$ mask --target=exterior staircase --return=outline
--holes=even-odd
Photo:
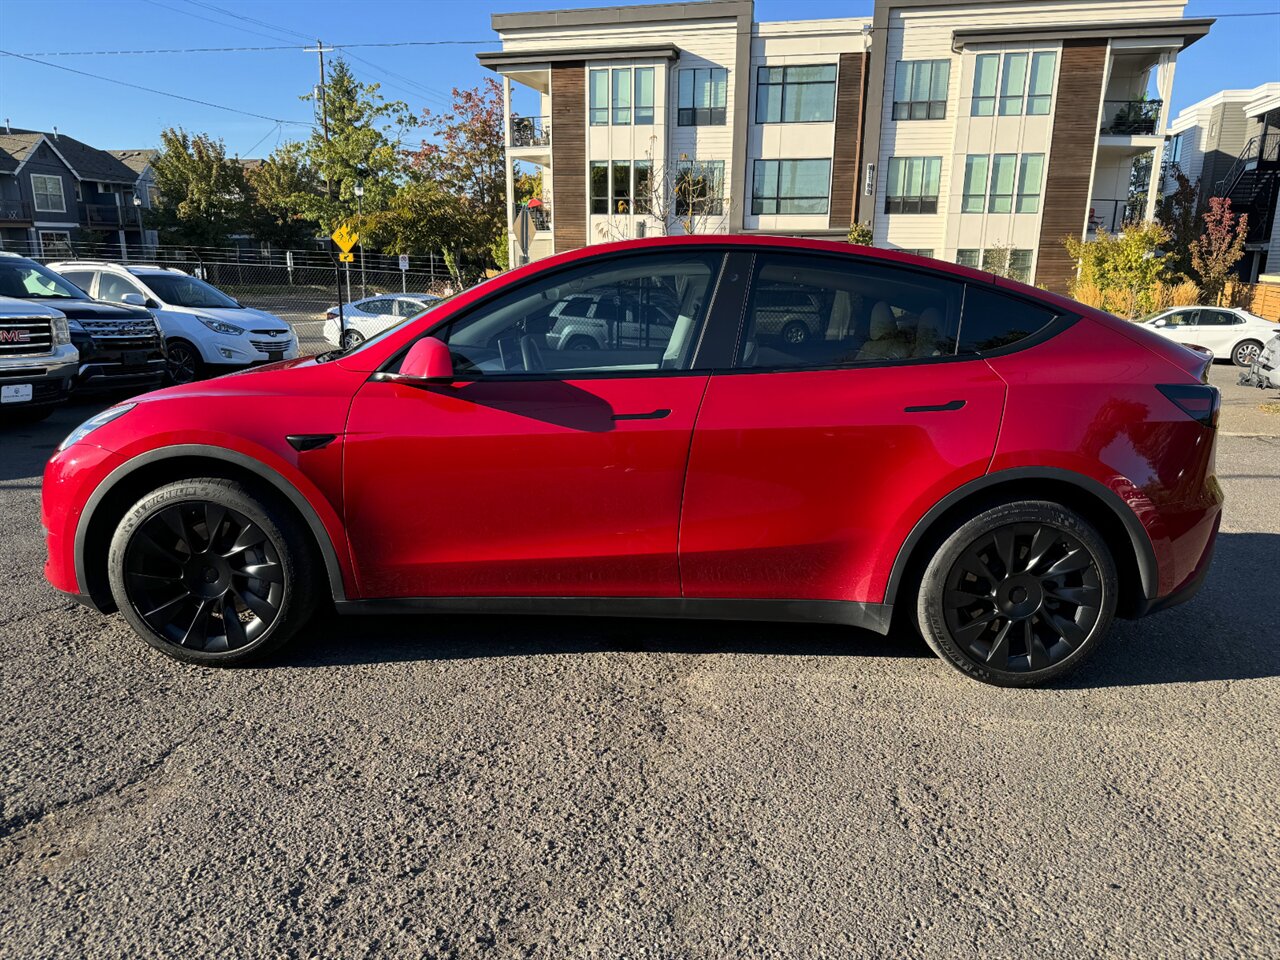
[[[1265,243],[1270,238],[1273,219],[1280,190],[1280,128],[1265,126],[1262,132],[1249,140],[1228,172],[1215,186],[1214,196],[1230,198],[1233,212],[1249,215],[1247,243]]]

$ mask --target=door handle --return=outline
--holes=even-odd
[[[904,408],[904,412],[910,413],[933,412],[949,412],[959,410],[965,406],[966,400],[953,400],[945,403],[933,405],[926,405],[908,406]]]
[[[616,413],[611,416],[614,421],[635,420],[655,420],[665,418],[671,414],[671,409],[657,409],[646,413]]]

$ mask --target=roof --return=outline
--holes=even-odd
[[[644,46],[621,46],[603,47],[518,49],[477,53],[476,57],[482,66],[495,70],[543,63],[572,62],[594,59],[663,59],[672,60],[679,56],[679,48],[669,42]]]
[[[526,29],[554,29],[579,26],[594,26],[715,19],[735,19],[741,16],[751,18],[753,11],[752,0],[694,0],[694,2],[681,2],[602,7],[515,13],[491,14],[491,27],[498,32]]]
[[[120,161],[137,175],[141,175],[150,164],[153,158],[158,155],[159,151],[155,149],[130,149],[128,150],[114,150],[106,151]]]
[[[959,51],[965,44],[990,43],[1013,39],[1024,41],[1081,38],[1103,39],[1165,37],[1180,39],[1183,49],[1207,34],[1215,20],[1211,18],[1171,18],[1158,20],[1132,20],[1097,22],[1077,22],[988,26],[953,30],[953,49]]]
[[[0,135],[0,172],[13,173],[24,162],[37,144],[43,140],[60,156],[78,179],[127,184],[134,184],[137,179],[137,172],[109,151],[98,149],[67,135],[12,128]]]

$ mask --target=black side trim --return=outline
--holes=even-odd
[[[615,421],[638,420],[652,420],[663,419],[670,415],[671,411],[668,407],[663,409],[658,409],[645,413],[635,413],[613,414],[611,418]]]
[[[904,408],[904,412],[910,413],[927,412],[947,412],[956,411],[962,409],[966,404],[966,400],[953,400],[945,403],[933,405],[926,405],[908,406]]]
[[[304,452],[323,448],[336,439],[336,434],[298,434],[285,436],[287,441],[297,452]]]
[[[1142,600],[1129,619],[1135,619],[1165,610],[1191,600],[1201,588],[1209,571],[1221,519],[1221,512],[1215,525],[1213,537],[1208,548],[1201,559],[1200,567],[1191,579],[1181,587],[1165,597],[1152,600],[1146,599]]]
[[[424,598],[395,598],[343,601],[335,604],[337,611],[344,614],[401,614],[405,613],[571,615],[622,617],[834,623],[862,628],[887,635],[892,617],[890,605],[846,601],[691,598],[569,597],[428,597]]]
[[[1009,469],[987,474],[956,489],[941,500],[918,521],[898,551],[887,585],[884,601],[886,605],[893,605],[912,553],[942,514],[961,501],[986,489],[1011,481],[1034,479],[1056,480],[1070,484],[1091,495],[1110,510],[1121,521],[1133,546],[1145,598],[1149,601],[1155,598],[1158,587],[1158,568],[1153,546],[1138,517],[1117,494],[1093,478],[1059,468],[1045,467],[1026,467]]]
[[[160,448],[138,455],[113,470],[88,498],[77,526],[74,549],[77,583],[83,588],[88,588],[84,550],[87,533],[95,510],[116,485],[140,467],[168,459],[186,456],[201,456],[234,464],[255,474],[287,498],[303,517],[320,548],[334,600],[345,601],[345,590],[335,549],[322,522],[305,497],[279,473],[244,454],[218,447],[200,444],[183,444]]]

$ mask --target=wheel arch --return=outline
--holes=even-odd
[[[928,560],[945,537],[970,515],[1000,503],[1023,499],[1052,500],[1077,511],[1096,527],[1112,551],[1120,581],[1119,613],[1123,616],[1137,616],[1158,594],[1158,565],[1154,548],[1139,519],[1119,495],[1095,479],[1068,470],[1046,467],[1005,469],[976,479],[954,490],[935,505],[916,523],[897,553],[886,588],[884,603],[905,609],[913,604],[896,604],[900,590],[913,591]]]
[[[81,590],[101,612],[110,612],[115,606],[107,580],[107,552],[111,537],[124,513],[146,493],[168,483],[201,475],[234,480],[265,488],[279,496],[302,519],[323,562],[334,601],[347,600],[342,569],[335,546],[318,513],[301,491],[279,472],[242,453],[213,446],[186,444],[157,449],[132,458],[111,472],[87,500],[77,525],[74,548],[76,578]]]

